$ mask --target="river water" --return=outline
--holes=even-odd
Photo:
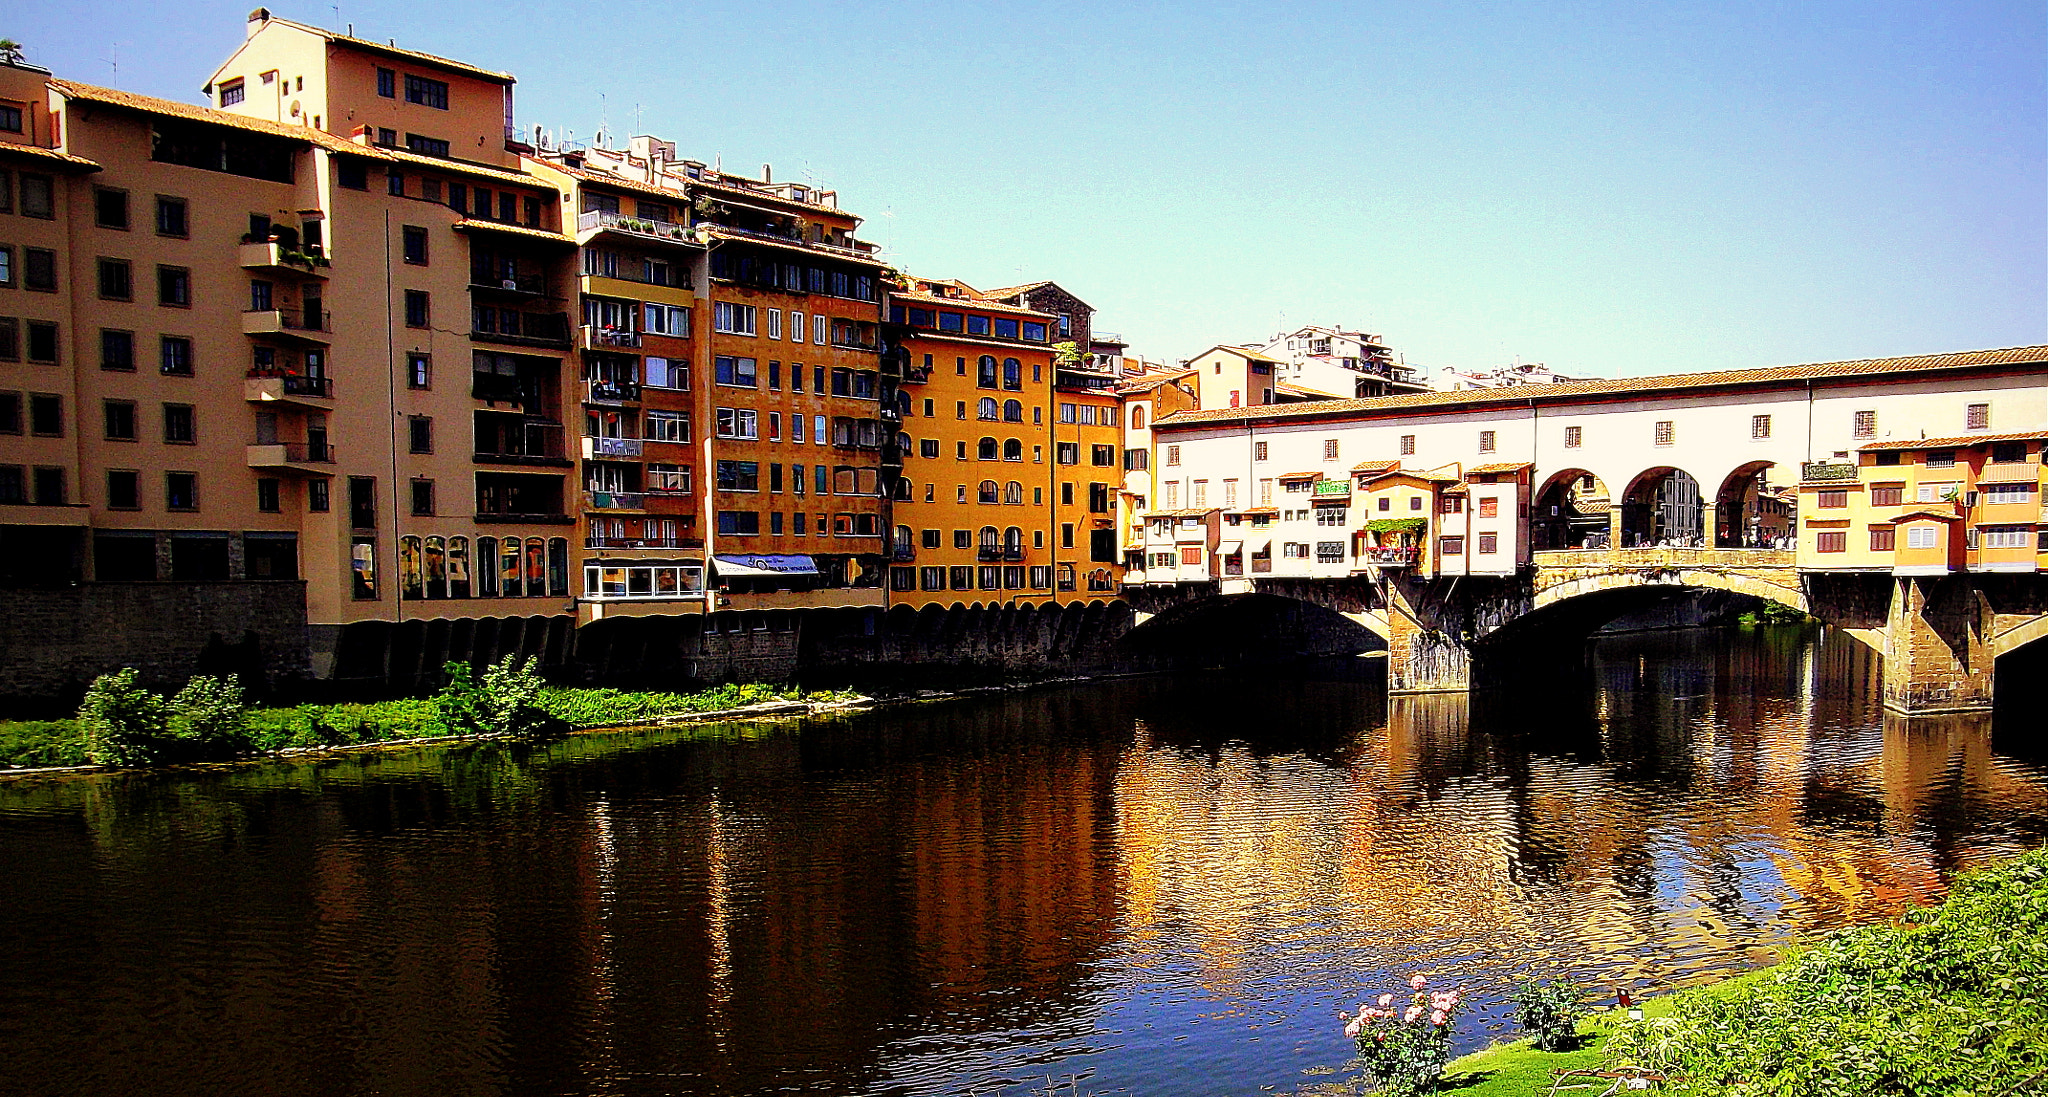
[[[1638,634],[1597,643],[1590,677],[1487,698],[1387,698],[1376,668],[1138,680],[889,709],[844,718],[683,734],[601,733],[535,747],[484,745],[201,772],[0,782],[0,1091],[40,1094],[1022,1094],[1054,1084],[1083,1093],[1244,1094],[1297,1088],[1346,1057],[1334,1012],[1418,972],[1471,996],[1460,1046],[1481,1046],[1501,1029],[1500,993],[1523,974],[1562,974],[1642,992],[1765,963],[1786,942],[1937,899],[1953,872],[2048,838],[2048,759],[1984,720],[1889,722],[1876,702],[1876,661],[1850,640],[1779,632]]]

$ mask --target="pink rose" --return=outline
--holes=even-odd
[[[1431,1018],[1432,1025],[1442,1026],[1445,1022],[1446,1018],[1446,1013],[1440,1009],[1432,1013]]]
[[[1347,1038],[1356,1039],[1361,1029],[1361,1021],[1358,1019],[1354,1019],[1344,1027],[1344,1033]]]
[[[1404,1017],[1404,1021],[1408,1023],[1413,1023],[1421,1016],[1423,1011],[1421,1005],[1413,1005],[1408,1008]]]
[[[1394,996],[1390,994],[1381,994],[1377,1000],[1377,1005],[1382,1008],[1390,1006]]]
[[[1421,991],[1427,984],[1427,979],[1418,973],[1409,980],[1409,984],[1413,990]]]

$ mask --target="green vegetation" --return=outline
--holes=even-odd
[[[478,673],[466,664],[452,663],[445,668],[446,685],[432,698],[249,709],[236,679],[196,678],[169,700],[140,685],[133,669],[102,676],[90,688],[76,720],[0,721],[0,766],[141,765],[213,761],[298,747],[330,747],[469,734],[532,736],[575,728],[595,728],[690,714],[718,712],[771,701],[834,702],[856,696],[837,692],[805,693],[794,688],[764,684],[728,684],[692,694],[545,687],[532,660],[521,664],[510,657]]]
[[[1774,625],[1797,624],[1806,622],[1809,618],[1807,614],[1795,608],[1773,601],[1761,600],[1754,609],[1738,614],[1737,621],[1742,625],[1752,627]]]
[[[1449,1064],[1441,1090],[1463,1097],[1526,1097],[1549,1094],[1556,1079],[1553,1070],[1598,1070],[1604,1066],[1606,1041],[1624,1017],[1618,1012],[1604,1010],[1583,1019],[1577,1025],[1578,1047],[1564,1052],[1544,1052],[1530,1038],[1503,1044],[1464,1056]],[[1664,997],[1642,1002],[1646,1019],[1665,1016],[1673,1009],[1674,998]],[[1592,1090],[1567,1090],[1571,1093],[1596,1093],[1607,1086],[1604,1081]]]
[[[1574,984],[1530,979],[1509,996],[1516,1006],[1516,1019],[1530,1035],[1537,1049],[1548,1052],[1566,1051],[1578,1045],[1577,1022],[1589,1012],[1582,1003],[1583,990]]]

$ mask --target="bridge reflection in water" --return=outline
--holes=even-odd
[[[1297,1084],[1300,1069],[1343,1059],[1330,1011],[1417,969],[1461,982],[1487,1010],[1461,1040],[1483,1041],[1501,989],[1525,971],[1567,969],[1640,987],[1679,984],[1752,964],[1789,940],[1936,898],[1953,870],[2048,837],[2048,767],[1995,752],[1981,723],[1887,719],[1874,692],[1874,658],[1859,645],[1780,631],[1733,639],[1698,632],[1620,637],[1596,644],[1590,683],[1531,696],[1387,696],[1373,673],[1145,680],[877,712],[788,731],[755,727],[695,742],[597,734],[536,748],[482,747],[205,773],[0,785],[0,927],[13,960],[0,967],[0,1050],[24,1091],[363,1093],[367,1091],[963,1093],[1092,1071],[1083,1089],[1178,1092],[1197,1074],[1224,1092]]]

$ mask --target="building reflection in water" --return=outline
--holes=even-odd
[[[869,713],[805,728],[739,727],[693,740],[626,734],[208,772],[0,786],[0,948],[0,1050],[25,1092],[276,1092],[937,1093],[1018,1091],[1048,1075],[1094,1071],[1093,1088],[1175,1092],[1192,1076],[1247,1092],[1344,1055],[1329,1010],[1418,969],[1496,991],[1523,972],[1568,970],[1638,986],[1669,985],[1752,964],[1789,940],[1933,899],[1953,871],[2048,837],[2048,780],[2041,766],[1997,751],[1982,720],[1900,721],[1873,708],[1875,660],[1849,642],[1775,633],[1731,638],[1704,633],[1614,637],[1596,645],[1588,677],[1499,695],[1388,697],[1372,672],[1146,680]]]

